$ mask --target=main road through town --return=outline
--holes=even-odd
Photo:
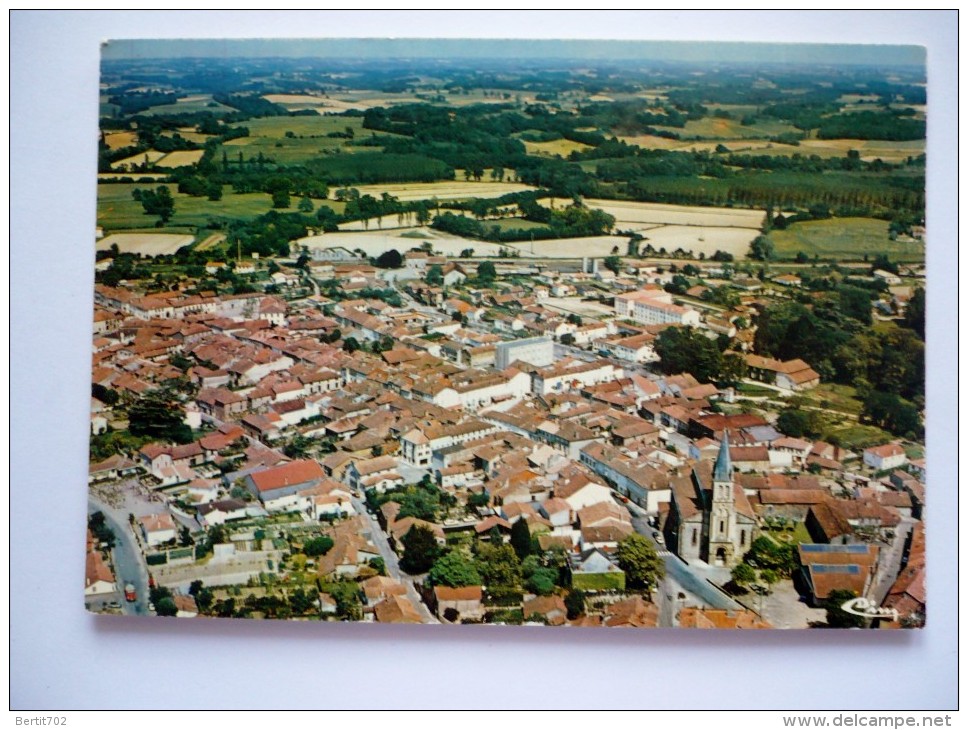
[[[116,536],[116,543],[112,553],[112,557],[119,594],[123,596],[125,583],[132,583],[135,587],[138,599],[134,602],[122,601],[122,609],[125,615],[147,615],[151,613],[148,606],[149,601],[148,572],[141,553],[130,527],[122,514],[93,498],[89,498],[88,507],[89,514],[100,511],[104,514],[106,521]]]
[[[660,625],[674,625],[664,621],[675,621],[675,602],[682,600],[678,598],[679,592],[687,595],[685,602],[692,604],[696,602],[687,600],[690,595],[708,608],[737,610],[742,609],[740,605],[712,584],[703,573],[702,569],[688,565],[661,545],[657,544],[652,536],[653,528],[648,524],[646,513],[634,504],[628,503],[628,507],[633,516],[632,523],[636,531],[652,541],[664,562],[667,579],[659,586],[660,598]]]

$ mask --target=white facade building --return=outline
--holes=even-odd
[[[548,337],[531,338],[499,343],[496,347],[496,369],[503,370],[516,360],[526,362],[537,367],[545,367],[554,363],[554,341]]]
[[[673,304],[671,295],[659,289],[645,289],[616,296],[614,306],[618,317],[629,319],[641,324],[673,324],[695,326],[700,325],[700,315],[696,310]]]

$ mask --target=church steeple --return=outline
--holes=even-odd
[[[724,434],[714,468],[713,477],[713,482],[732,482],[733,476],[733,470],[730,455],[729,448],[728,429]]]

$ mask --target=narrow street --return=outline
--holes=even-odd
[[[882,604],[900,572],[905,542],[916,521],[910,517],[902,517],[901,521],[895,531],[895,537],[890,545],[879,544],[881,553],[878,562],[877,570],[873,578],[867,596],[878,605]]]
[[[391,547],[386,535],[373,515],[368,512],[362,500],[354,496],[351,499],[354,509],[367,520],[370,528],[370,536],[373,543],[378,549],[384,561],[388,575],[404,584],[407,589],[407,595],[416,608],[424,622],[436,624],[441,622],[433,615],[421,599],[410,577],[400,569],[398,557]]]

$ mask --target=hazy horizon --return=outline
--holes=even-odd
[[[120,39],[106,41],[102,46],[102,60],[137,60],[204,57],[376,59],[395,58],[419,59],[424,58],[534,58],[576,60],[749,63],[810,63],[905,67],[926,65],[925,47],[910,45],[731,42],[598,40],[405,38],[253,39],[224,38],[220,39]]]

